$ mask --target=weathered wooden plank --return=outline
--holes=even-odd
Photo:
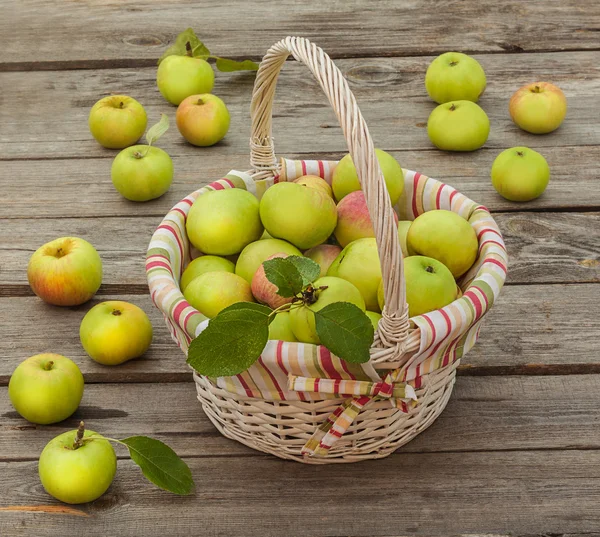
[[[144,259],[149,240],[162,217],[119,217],[115,218],[56,218],[36,220],[16,219],[0,220],[0,227],[7,231],[0,239],[0,252],[4,252],[0,267],[0,295],[31,295],[27,282],[26,269],[29,258],[38,247],[56,237],[74,235],[84,238],[96,246],[103,260],[105,273],[103,292],[147,293]],[[504,235],[510,257],[509,282],[513,284],[595,282],[600,282],[600,213],[557,213],[517,212],[513,213],[497,213],[495,217]]]
[[[489,85],[480,103],[491,119],[491,132],[486,147],[497,150],[519,145],[547,148],[557,146],[600,145],[600,110],[589,104],[600,89],[600,68],[594,52],[577,52],[566,54],[554,53],[541,56],[535,54],[478,56],[487,71]],[[89,110],[97,99],[111,93],[126,93],[136,98],[146,107],[150,122],[158,121],[162,111],[174,119],[175,108],[165,102],[156,88],[154,68],[76,71],[16,72],[0,73],[0,83],[4,89],[0,112],[3,128],[0,138],[1,159],[108,157],[116,152],[102,149],[91,137],[87,124]],[[423,150],[434,148],[427,136],[425,126],[434,103],[428,99],[424,86],[424,75],[431,57],[346,59],[338,62],[340,68],[347,76],[372,133],[376,146],[391,150]],[[274,128],[278,151],[282,154],[332,151],[345,152],[345,143],[334,115],[319,87],[304,66],[290,61],[283,71],[278,86]],[[174,127],[159,143],[173,156],[194,155],[206,160],[217,155],[246,154],[250,132],[249,108],[254,76],[250,74],[219,74],[213,92],[223,98],[231,112],[231,129],[225,140],[213,148],[200,149],[187,146]],[[520,85],[538,79],[549,79],[561,86],[569,101],[568,117],[560,129],[550,135],[538,136],[522,132],[511,121],[507,110],[509,97]],[[471,154],[464,154],[461,161],[471,163]],[[414,165],[408,160],[402,164],[409,169]],[[31,93],[31,87],[41,88]]]
[[[600,375],[568,375],[558,376],[459,377],[450,402],[433,426],[399,450],[404,453],[489,451],[550,449],[600,449],[600,431],[597,426],[600,413]],[[164,383],[160,384],[87,384],[80,408],[75,415],[60,424],[41,426],[28,423],[15,412],[9,402],[6,387],[0,388],[0,461],[36,460],[47,442],[61,432],[75,428],[82,418],[89,428],[114,439],[139,434],[151,436],[166,442],[181,456],[202,457],[258,454],[238,443],[222,437],[202,411],[192,383]]]
[[[400,453],[381,461],[372,461],[355,465],[308,466],[265,457],[188,458],[197,485],[194,496],[180,497],[163,492],[146,483],[130,461],[120,461],[115,481],[107,493],[94,503],[74,507],[90,517],[7,511],[0,512],[0,529],[14,536],[34,534],[38,537],[83,533],[87,535],[117,535],[135,533],[149,537],[167,535],[175,537],[201,534],[228,537],[235,535],[268,537],[280,535],[338,537],[350,535],[388,536],[392,534],[444,535],[509,532],[513,535],[559,534],[565,532],[595,532],[600,522],[597,504],[599,500],[600,458],[598,451],[563,451],[417,454]],[[2,506],[60,505],[44,492],[38,479],[36,462],[1,463],[0,502]]]
[[[5,320],[0,326],[0,384],[7,384],[10,375],[20,361],[31,355],[43,352],[57,352],[72,358],[81,368],[88,382],[146,382],[191,381],[191,375],[185,363],[184,355],[172,341],[160,314],[147,296],[121,294],[117,296],[102,296],[87,304],[77,308],[59,308],[48,306],[36,298],[0,298],[0,318]],[[600,303],[598,299],[599,286],[595,284],[547,285],[507,286],[484,323],[479,342],[461,362],[462,372],[472,375],[482,374],[543,374],[580,373],[600,371],[600,362],[596,343],[600,338]],[[115,367],[101,366],[88,358],[79,342],[78,329],[85,312],[97,301],[117,298],[139,304],[149,314],[155,330],[152,347],[144,358]]]
[[[463,51],[499,52],[598,49],[597,30],[600,25],[600,11],[596,3],[552,0],[544,3],[511,1],[492,3],[438,1],[433,5],[425,0],[408,3],[389,0],[371,4],[355,0],[326,5],[315,2],[280,1],[275,9],[259,0],[243,2],[232,0],[202,6],[187,2],[129,1],[119,3],[118,11],[111,2],[71,3],[60,7],[37,0],[30,0],[5,9],[0,24],[0,61],[5,69],[26,69],[128,65],[147,65],[153,63],[178,33],[191,24],[215,53],[224,55],[261,57],[270,45],[287,35],[299,35],[311,38],[333,56],[416,55],[455,49],[458,43]],[[36,35],[35,54],[31,52],[32,44],[27,38]]]

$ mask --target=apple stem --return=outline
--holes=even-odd
[[[453,102],[451,106],[449,109],[450,111],[454,111],[456,108],[455,104]]]
[[[203,105],[204,103],[204,102],[200,97],[197,102],[198,105]]]
[[[133,155],[136,159],[140,159],[144,157],[144,156],[141,152],[137,151],[136,150],[133,154]]]
[[[533,92],[536,93],[540,93],[540,86],[536,85],[534,88]]]
[[[517,151],[517,155],[521,157],[524,156],[524,152],[520,151]]]
[[[73,449],[75,450],[79,448],[83,445],[83,439],[85,430],[85,426],[84,421],[80,421],[77,431],[76,438],[73,444]]]
[[[121,101],[119,104],[119,108],[122,109],[124,108],[124,103]]]
[[[192,57],[193,57],[192,49],[190,41],[187,41],[185,46],[186,48],[186,52],[187,56]]]
[[[121,315],[121,311],[117,309],[115,309],[112,311],[112,315],[116,316],[120,316]]]
[[[53,367],[54,366],[54,362],[52,361],[50,361],[45,364],[44,368],[46,371],[50,371]]]
[[[425,270],[429,273],[433,273],[434,271],[433,267],[431,266],[427,266]]]

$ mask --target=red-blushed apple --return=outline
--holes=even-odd
[[[82,304],[92,298],[99,288],[102,280],[102,264],[99,254],[91,244],[83,239],[74,237],[62,237],[47,243],[40,247],[30,258],[27,270],[28,281],[34,293],[44,301],[54,305],[63,306],[74,306]]]
[[[320,190],[324,193],[331,197],[333,197],[331,186],[325,180],[318,176],[312,175],[305,175],[300,177],[293,181],[295,183],[300,184],[307,187],[314,188]]]
[[[171,55],[163,59],[160,63],[157,72],[157,85],[160,92],[165,99],[171,104],[178,105],[186,98],[192,95],[211,93],[214,83],[214,72],[210,64],[203,59],[189,56]]]
[[[429,138],[437,148],[448,151],[474,151],[484,145],[488,138],[490,127],[488,116],[478,105],[470,101],[462,100],[441,104],[432,111],[427,122],[427,130]]]
[[[145,312],[136,305],[122,301],[107,301],[98,304],[88,311],[80,324],[80,340],[84,349],[93,360],[104,365],[118,365],[143,355],[151,344],[153,333],[151,322]]]
[[[326,275],[329,268],[342,250],[342,248],[336,245],[328,244],[320,244],[304,252],[304,256],[316,262],[320,267],[320,278]]]
[[[351,242],[363,238],[374,238],[375,234],[363,191],[355,191],[345,196],[337,205],[337,212],[338,218],[334,234],[337,240],[342,247],[346,246]],[[396,222],[398,221],[397,215],[394,211],[393,215]]]
[[[49,353],[32,356],[20,363],[15,370],[10,378],[8,390],[9,397],[16,411],[24,418],[33,423],[45,425],[60,422],[72,415],[78,407],[84,391],[84,379],[77,365],[73,361],[61,355]]]
[[[483,93],[486,87],[486,77],[483,69],[477,60],[465,54],[454,52],[447,52],[434,59],[428,67],[425,78],[425,86],[430,97],[439,104],[457,100],[465,100],[476,102]]]
[[[193,145],[204,147],[213,145],[223,139],[229,129],[230,121],[230,114],[224,102],[214,95],[207,93],[189,96],[180,103],[176,113],[176,121],[179,131],[186,140]]]
[[[121,95],[112,95],[101,99],[95,103],[90,112],[88,122],[91,134],[102,146],[112,149],[122,149],[136,143],[144,133],[147,125],[147,115],[142,105],[132,97]]]
[[[567,103],[565,95],[559,87],[547,82],[536,82],[522,87],[514,93],[509,102],[509,112],[514,123],[525,131],[536,134],[550,133],[559,127],[565,118],[567,110]]]
[[[530,201],[540,196],[547,187],[550,176],[550,169],[545,158],[539,153],[526,147],[514,147],[501,152],[495,159],[491,169],[491,175],[492,183],[497,192],[505,198],[512,201]]]
[[[244,278],[232,273],[219,271],[217,272],[207,272],[196,278],[187,286],[184,295],[187,301],[202,314],[209,318],[217,316],[220,311],[233,304],[239,302],[255,302],[251,290],[250,285]]]
[[[180,285],[181,291],[184,292],[186,287],[192,280],[206,272],[223,271],[232,273],[235,272],[235,265],[233,261],[218,256],[208,255],[204,255],[193,260],[188,264],[183,273],[181,278]]]
[[[252,279],[251,288],[254,298],[259,302],[267,305],[273,309],[276,309],[285,304],[291,303],[293,297],[283,297],[277,294],[278,287],[268,280],[266,276],[263,264],[260,264]],[[267,261],[276,258],[283,258],[288,257],[288,254],[278,253],[268,257]]]
[[[236,263],[235,269],[235,273],[243,278],[251,285],[256,273],[259,269],[264,261],[275,254],[285,254],[289,255],[302,256],[302,253],[293,245],[283,240],[270,238],[272,239],[261,239],[247,245],[240,254]]]

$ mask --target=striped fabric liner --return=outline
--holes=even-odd
[[[311,401],[350,396],[321,426],[306,446],[307,453],[324,453],[339,438],[364,406],[375,398],[389,397],[391,404],[405,412],[415,404],[412,394],[427,384],[428,373],[450,365],[469,351],[476,342],[483,317],[497,298],[506,277],[507,255],[499,229],[488,211],[451,187],[421,174],[405,170],[405,189],[397,207],[401,219],[412,219],[426,211],[436,209],[452,210],[468,220],[476,232],[479,240],[479,256],[473,267],[458,281],[464,295],[444,308],[410,319],[414,326],[420,328],[420,346],[409,362],[400,369],[386,373],[383,379],[371,364],[349,364],[331,354],[326,348],[309,344],[269,341],[258,361],[239,376],[210,379],[219,387],[237,395],[275,401],[288,400]],[[146,267],[152,300],[163,313],[173,338],[186,353],[190,341],[208,325],[208,319],[189,304],[180,292],[179,283],[182,272],[191,259],[202,254],[191,248],[185,232],[185,218],[195,199],[207,191],[229,188],[244,188],[260,198],[269,186],[280,181],[291,181],[304,174],[318,175],[330,182],[336,162],[320,161],[298,161],[283,159],[281,175],[272,179],[255,181],[248,173],[234,171],[191,194],[173,207],[156,231],[149,245]]]

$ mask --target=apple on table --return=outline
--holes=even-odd
[[[147,125],[147,115],[142,105],[131,97],[123,95],[112,95],[101,99],[95,103],[90,112],[88,122],[90,130],[94,138],[105,148],[116,149],[122,149],[136,143],[144,133]]]
[[[522,87],[514,93],[509,102],[509,112],[514,123],[525,131],[535,134],[545,134],[555,131],[562,123],[567,113],[567,103],[565,95],[560,88],[548,82],[536,82]]]

